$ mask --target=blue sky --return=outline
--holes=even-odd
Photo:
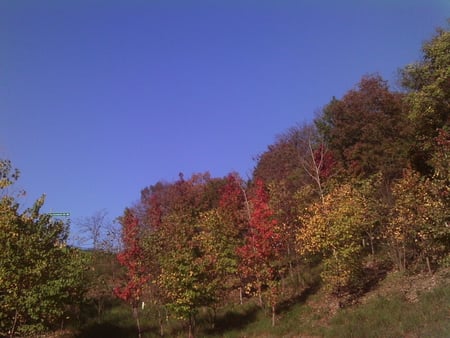
[[[160,180],[173,181],[181,171],[187,176],[195,172],[210,171],[213,176],[224,176],[232,170],[249,177],[255,164],[253,158],[274,141],[275,136],[298,123],[312,120],[314,114],[334,96],[339,97],[356,84],[363,75],[378,72],[394,86],[398,68],[418,60],[422,43],[431,37],[438,26],[446,26],[446,18],[450,16],[450,4],[445,0],[401,1],[249,1],[190,1],[150,0],[96,1],[0,0],[0,156],[8,158],[23,172],[18,186],[29,192],[22,202],[28,206],[44,192],[47,196],[45,211],[69,211],[73,221],[105,208],[112,219],[139,199],[141,189]]]

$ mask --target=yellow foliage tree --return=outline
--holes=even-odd
[[[428,269],[431,273],[434,264],[448,252],[449,246],[450,230],[447,223],[450,215],[440,189],[432,180],[421,178],[419,174],[411,170],[405,170],[403,177],[393,185],[393,195],[395,199],[395,204],[391,211],[389,221],[384,232],[385,237],[392,260],[397,268],[402,271],[419,266],[421,262],[426,263]]]
[[[354,292],[361,286],[362,264],[362,239],[366,229],[373,221],[367,216],[371,214],[366,212],[368,207],[366,198],[356,189],[349,184],[344,184],[325,196],[322,202],[317,202],[308,207],[300,218],[302,225],[296,236],[297,244],[297,250],[302,256],[321,253],[324,258],[324,269],[322,273],[322,277],[325,284],[334,294],[341,295]]]

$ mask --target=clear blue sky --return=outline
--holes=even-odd
[[[42,192],[47,194],[46,211],[69,211],[73,221],[105,208],[113,219],[139,198],[141,189],[160,180],[173,181],[181,171],[187,176],[195,172],[210,171],[213,176],[223,176],[234,170],[249,177],[255,164],[253,158],[274,141],[275,136],[298,123],[307,121],[334,96],[339,97],[355,85],[364,74],[377,72],[394,85],[397,69],[419,59],[422,42],[430,38],[438,26],[446,26],[446,18],[450,16],[450,2],[442,0],[404,1],[300,1],[228,0],[192,1],[148,0],[96,1],[0,0],[0,156],[9,158],[23,173],[18,185],[29,193],[23,201],[28,207]]]

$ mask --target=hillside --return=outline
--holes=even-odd
[[[353,337],[445,337],[450,335],[450,268],[437,271],[434,275],[424,274],[406,276],[397,272],[391,272],[373,289],[367,292],[353,304],[340,309],[335,298],[331,297],[320,288],[310,293],[306,291],[294,301],[283,304],[277,316],[276,327],[271,327],[269,314],[261,309],[251,300],[243,305],[233,305],[218,313],[215,328],[212,330],[205,311],[201,313],[198,320],[197,337]],[[101,320],[91,322],[81,329],[69,329],[46,337],[136,337],[135,325],[130,316],[129,309],[117,304],[107,310]],[[143,332],[142,337],[158,337],[157,315],[149,309],[142,318]],[[182,323],[172,320],[165,328],[165,337],[186,337]]]

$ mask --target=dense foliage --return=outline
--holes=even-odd
[[[76,303],[80,299],[83,289],[81,284],[83,268],[81,255],[79,251],[66,245],[68,230],[67,225],[63,221],[52,219],[51,215],[39,213],[44,201],[44,196],[37,200],[32,207],[21,213],[18,201],[4,190],[18,178],[18,171],[12,171],[10,162],[3,159],[0,163],[0,186],[4,193],[0,200],[0,281],[0,335],[7,336],[36,334],[52,327],[68,315],[69,305]]]

